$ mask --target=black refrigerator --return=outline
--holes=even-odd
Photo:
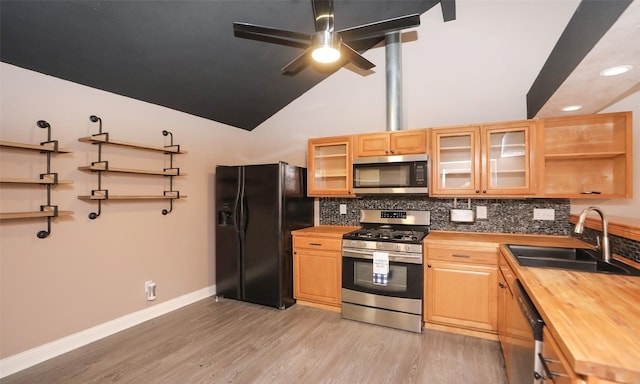
[[[281,162],[276,164],[237,166],[216,166],[216,292],[217,296],[284,309],[294,304],[293,291],[293,259],[291,230],[313,226],[313,199],[306,196],[306,169]]]

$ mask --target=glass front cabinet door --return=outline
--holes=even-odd
[[[533,165],[531,158],[531,146],[534,141],[531,137],[535,131],[535,121],[520,121],[516,122],[495,124],[482,127],[483,171],[483,179],[481,189],[481,194],[498,195],[529,195],[535,192],[531,177]]]
[[[518,122],[499,123],[490,125],[432,129],[433,156],[432,177],[430,196],[493,196],[530,195],[535,192],[532,182],[531,137],[535,129],[535,121],[516,121]]]
[[[433,159],[431,184],[429,193],[434,196],[443,195],[447,196],[468,195],[474,195],[480,183],[480,157],[480,147],[479,127],[471,126],[470,127],[448,128],[438,128],[432,129],[432,149]]]
[[[308,142],[307,164],[308,162],[308,196],[353,196],[352,191],[352,139],[349,135],[340,137],[334,137],[315,139],[310,139]]]

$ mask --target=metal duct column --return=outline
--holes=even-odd
[[[385,34],[386,74],[386,101],[387,131],[395,131],[403,129],[402,126],[402,73],[401,50],[401,32],[398,31]]]

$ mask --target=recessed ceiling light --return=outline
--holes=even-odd
[[[576,111],[581,109],[584,107],[581,105],[572,105],[570,106],[569,106],[562,108],[562,111],[567,112]]]
[[[634,67],[630,65],[620,65],[622,66],[617,66],[606,69],[600,72],[600,75],[606,77],[619,75],[625,73],[629,71]]]

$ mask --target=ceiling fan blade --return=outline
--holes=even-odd
[[[334,30],[334,23],[333,0],[312,0],[312,4],[315,24],[316,32],[324,31],[331,32]]]
[[[371,23],[345,29],[338,32],[344,41],[351,41],[369,38],[378,36],[382,36],[387,33],[418,26],[420,25],[420,14],[413,14],[411,15],[401,16],[399,17]]]
[[[455,0],[440,0],[444,23],[445,22],[451,21],[456,19],[456,13]]]
[[[341,45],[341,53],[345,60],[350,62],[362,69],[367,70],[371,69],[376,66],[371,62],[365,58],[352,48],[348,45],[343,42]]]
[[[300,47],[306,47],[309,45],[313,35],[306,33],[268,27],[245,23],[234,22],[234,35],[239,37],[272,42],[278,44]]]
[[[308,57],[310,53],[310,49],[306,49],[281,69],[281,73],[285,75],[294,75],[307,66],[309,62]]]

